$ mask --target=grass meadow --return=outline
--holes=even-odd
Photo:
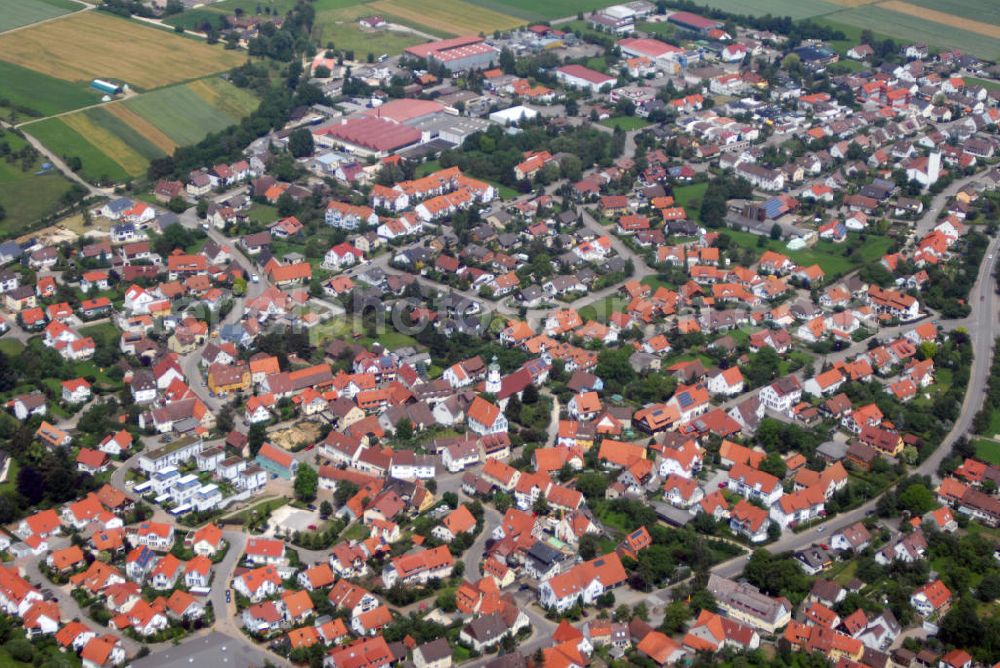
[[[0,160],[0,202],[7,215],[0,223],[0,237],[7,238],[23,233],[30,224],[60,209],[60,198],[71,188],[71,183],[55,169],[49,170],[44,173],[38,173],[45,158],[40,158],[26,171],[22,171],[20,162],[9,163],[5,160]],[[26,144],[24,139],[9,132],[0,135],[0,142],[6,142],[13,151],[20,150]]]

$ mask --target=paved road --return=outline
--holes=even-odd
[[[983,176],[983,171],[977,171],[974,175],[954,180],[949,186],[933,197],[930,206],[926,209],[924,214],[917,222],[915,226],[914,241],[918,240],[932,230],[937,223],[937,218],[944,210],[950,198],[956,194],[967,185],[976,181]]]
[[[234,298],[232,310],[218,323],[210,323],[213,331],[217,331],[221,326],[238,322],[244,316],[246,303],[261,295],[270,285],[267,279],[252,260],[242,252],[235,242],[227,237],[211,225],[205,232],[208,237],[220,245],[228,247],[234,263],[240,266],[250,274],[256,274],[260,277],[258,282],[247,281],[246,295]],[[189,386],[205,403],[216,414],[227,402],[211,394],[207,386],[200,364],[201,355],[205,346],[201,346],[190,353],[181,356],[180,363]],[[198,218],[194,206],[179,216],[180,224],[192,229],[201,229],[202,221]],[[218,202],[234,196],[240,191],[230,191],[214,198]]]
[[[502,515],[491,505],[483,504],[484,512],[483,528],[472,545],[463,553],[462,558],[464,565],[464,578],[472,582],[477,581],[481,576],[480,565],[486,550],[486,544],[495,528],[499,526],[502,520]]]
[[[29,556],[18,560],[16,564],[30,581],[42,588],[51,591],[59,606],[63,619],[78,619],[96,631],[102,630],[102,626],[91,618],[88,611],[83,609],[71,595],[71,585],[55,585],[39,570],[40,557]],[[124,635],[119,635],[127,653],[132,654],[138,651],[141,646],[138,642]],[[68,547],[69,542],[65,537],[53,539],[51,549],[59,549]]]

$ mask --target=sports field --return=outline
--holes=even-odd
[[[525,24],[525,19],[496,11],[464,0],[421,0],[417,3],[413,0],[377,0],[366,5],[373,10],[401,18],[413,23],[456,35],[485,33],[513,28]]]
[[[140,89],[150,89],[198,78],[235,67],[246,60],[245,51],[225,51],[221,46],[213,47],[198,41],[97,11],[87,11],[0,36],[0,59],[62,80],[89,84],[94,77],[120,80]]]
[[[9,30],[49,19],[82,9],[83,5],[72,0],[6,0],[2,3],[2,11],[0,11],[0,32]]]
[[[161,89],[129,99],[30,124],[23,128],[34,135],[53,151],[61,155],[79,157],[83,164],[81,174],[90,181],[100,183],[119,181],[144,174],[150,160],[172,153],[179,146],[196,143],[209,133],[221,130],[237,122],[256,108],[258,101],[253,95],[220,79],[211,78]]]
[[[97,103],[101,96],[96,90],[49,76],[0,60],[0,113],[7,115],[6,107],[18,108],[17,116],[22,119],[26,116],[48,116]]]

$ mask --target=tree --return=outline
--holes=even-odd
[[[278,212],[281,216],[285,217],[297,214],[299,212],[300,208],[299,202],[290,194],[288,192],[284,192],[279,197],[277,203],[277,208]]]
[[[175,213],[183,213],[189,206],[187,200],[180,196],[174,196],[168,203],[166,207]]]
[[[665,608],[663,621],[659,628],[660,631],[668,635],[674,635],[684,630],[687,621],[691,616],[691,612],[685,601],[674,601]]]
[[[250,427],[247,434],[249,451],[252,457],[256,457],[262,446],[266,440],[267,434],[264,424],[256,423]]]
[[[616,349],[604,349],[599,354],[595,373],[608,385],[608,390],[613,393],[620,391],[626,385],[635,379],[636,373],[629,361],[631,350],[627,346]]]
[[[306,157],[312,155],[314,148],[314,143],[311,131],[304,128],[298,128],[289,135],[288,144],[289,149],[292,155],[296,158]]]
[[[899,496],[899,507],[909,511],[915,516],[921,516],[933,509],[936,505],[934,494],[928,487],[920,483],[913,483],[906,488]]]
[[[802,69],[801,64],[801,59],[797,54],[791,53],[783,58],[781,62],[782,68],[794,74],[800,74]]]
[[[764,472],[768,473],[780,479],[783,478],[787,470],[787,466],[780,454],[776,452],[771,452],[760,464],[759,469]]]
[[[17,489],[21,496],[24,497],[29,505],[35,505],[39,503],[43,500],[45,493],[45,478],[37,469],[31,466],[22,466],[18,473],[17,480]]]
[[[453,612],[457,609],[455,589],[449,588],[441,590],[437,596],[436,601],[437,606],[444,612]]]
[[[199,200],[196,205],[196,212],[198,217],[203,220],[207,217],[208,208],[209,204],[206,200]]]
[[[770,230],[770,239],[775,240],[780,240],[782,235],[782,228],[778,223],[774,223]]]
[[[30,663],[34,656],[34,648],[30,642],[23,638],[15,638],[5,643],[4,648],[11,656],[15,660],[24,663]]]
[[[776,377],[781,361],[781,359],[773,348],[768,346],[763,348],[756,353],[751,355],[748,363],[744,368],[745,375],[753,386],[758,386],[766,384]]]
[[[501,50],[498,61],[499,66],[505,73],[512,74],[516,69],[516,59],[512,51],[509,48],[505,47]]]
[[[337,508],[341,507],[359,491],[359,487],[355,483],[348,481],[345,481],[338,483],[334,496],[334,504]]]
[[[989,602],[1000,598],[1000,573],[990,572],[984,576],[975,592],[976,597],[981,601],[985,602]]]
[[[324,519],[330,517],[333,513],[333,509],[332,505],[329,501],[325,500],[320,504],[319,509],[320,517]]]
[[[610,483],[608,479],[604,474],[594,471],[589,471],[580,475],[577,479],[576,486],[577,490],[581,493],[588,499],[603,498],[606,490]]]
[[[294,483],[294,492],[297,499],[307,502],[315,500],[318,488],[318,475],[315,470],[307,464],[301,464],[298,469]]]
[[[595,534],[587,533],[580,538],[579,547],[579,555],[582,560],[591,560],[597,556],[599,549],[599,539]]]
[[[412,422],[407,418],[403,418],[396,424],[396,437],[403,441],[408,441],[413,438],[413,434],[414,432]]]

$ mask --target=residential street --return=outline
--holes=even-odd
[[[982,404],[992,358],[994,337],[998,329],[998,306],[1000,302],[995,295],[994,280],[991,275],[992,261],[987,258],[982,264],[978,278],[970,294],[970,298],[974,311],[972,317],[957,321],[942,321],[943,325],[952,329],[963,327],[967,329],[972,340],[974,355],[970,376],[970,381],[958,420],[933,453],[912,472],[918,475],[928,475],[937,480],[936,472],[941,462],[949,453],[954,443],[959,437],[968,433],[975,415]],[[815,543],[825,542],[831,534],[862,519],[875,509],[877,502],[875,498],[853,510],[839,514],[822,524],[823,532],[819,533],[816,529],[809,529],[801,533],[786,531],[778,541],[767,546],[769,552],[776,553],[798,550]],[[726,577],[733,577],[741,573],[748,557],[739,557],[718,565],[712,569],[714,573]],[[987,255],[995,255],[1000,249],[1000,237],[991,239]]]

